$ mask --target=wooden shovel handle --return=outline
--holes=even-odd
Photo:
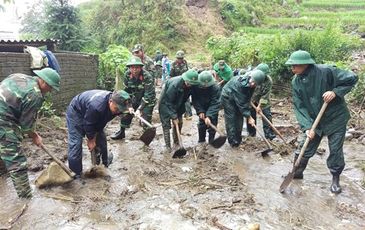
[[[326,102],[324,102],[319,113],[318,114],[310,130],[314,132],[320,121],[327,107],[328,103]],[[306,149],[310,141],[311,140],[307,137],[305,141],[305,142],[302,147],[299,155],[295,163],[294,164],[293,170],[298,166],[300,161],[303,156]]]
[[[281,134],[272,123],[263,113],[262,111],[259,111],[259,114],[271,127],[279,136],[283,141],[286,145],[287,143],[286,141]],[[251,102],[251,106],[256,110],[257,110],[257,107],[253,104],[255,103]]]
[[[216,126],[211,123],[209,126],[213,128],[220,136],[224,136],[218,129]]]
[[[43,145],[41,145],[42,150],[48,154],[63,170],[64,168],[64,170],[69,176],[73,178],[75,177],[75,173],[69,169],[66,165],[55,156],[47,150],[45,146]]]
[[[134,112],[133,114],[140,120],[149,127],[152,128],[153,128],[153,125],[146,120],[142,117],[138,115]]]
[[[173,121],[176,131],[177,134],[179,145],[182,149],[183,148],[182,143],[181,135],[179,127],[178,121],[174,120]]]
[[[256,130],[256,131],[260,136],[263,140],[264,139],[265,142],[270,149],[272,149],[272,146],[271,145],[262,133],[260,132],[255,124],[253,124],[253,126]]]

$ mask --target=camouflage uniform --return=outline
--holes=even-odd
[[[26,157],[21,147],[21,143],[23,139],[23,134],[34,130],[34,124],[38,110],[40,109],[44,100],[43,96],[37,82],[36,78],[22,74],[13,74],[3,80],[0,86],[0,156],[7,169],[13,182],[15,188],[19,197],[27,198],[31,197],[31,190],[27,173],[27,166]]]
[[[252,97],[252,101],[257,107],[259,103],[261,105],[260,106],[264,115],[271,121],[272,121],[271,107],[270,97],[272,86],[272,80],[270,76],[266,75],[265,81],[260,85],[256,87],[254,93]],[[263,119],[262,118],[264,134],[266,138],[271,140],[275,138],[276,137],[272,129],[268,123]],[[246,122],[247,124],[247,130],[250,136],[255,136],[256,134],[256,129]],[[252,118],[256,121],[256,110],[253,108],[251,108],[251,114]]]
[[[124,75],[124,81],[125,91],[130,94],[132,107],[136,110],[140,107],[142,116],[144,118],[151,123],[152,118],[152,114],[156,99],[155,89],[154,84],[154,79],[149,72],[143,69],[139,78],[135,78],[131,76],[129,68]],[[120,125],[122,129],[129,128],[132,120],[133,116],[132,114],[126,114],[122,116]]]
[[[150,73],[150,74],[153,78],[153,80],[158,78],[156,70],[154,63],[152,59],[146,55],[144,55],[142,60],[141,58],[141,60],[144,65],[144,67],[143,68]]]

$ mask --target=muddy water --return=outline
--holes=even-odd
[[[358,163],[365,160],[365,145],[356,145],[352,142],[347,142],[345,147],[347,167],[342,176],[343,193],[336,196],[329,192],[331,177],[327,169],[325,162],[328,151],[322,156],[318,155],[312,158],[306,171],[304,180],[293,182],[284,194],[278,193],[279,186],[291,167],[291,157],[274,154],[265,159],[246,148],[232,150],[227,143],[220,150],[204,145],[196,145],[195,121],[185,121],[182,138],[190,153],[185,159],[171,159],[171,154],[164,152],[161,126],[158,128],[156,139],[146,148],[138,139],[138,134],[142,131],[136,122],[127,132],[127,141],[109,141],[109,149],[114,155],[114,162],[108,170],[110,177],[103,178],[76,180],[65,186],[41,190],[34,187],[34,198],[28,202],[17,199],[10,179],[0,178],[0,187],[1,207],[0,212],[0,228],[8,228],[12,225],[14,229],[216,229],[219,224],[231,229],[247,229],[250,224],[257,223],[264,229],[365,229],[365,190],[361,185],[364,173],[358,168]],[[90,168],[90,159],[85,148],[84,169]],[[114,121],[107,129],[108,134],[115,132],[118,123]],[[14,217],[18,216],[25,203],[27,205],[24,213],[13,224]],[[30,172],[32,184],[39,173]],[[327,149],[325,141],[321,146]]]

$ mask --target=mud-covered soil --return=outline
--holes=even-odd
[[[268,157],[263,158],[261,152],[269,147],[259,137],[245,138],[245,142],[238,149],[233,149],[226,143],[221,149],[216,149],[206,144],[197,144],[196,116],[192,121],[185,120],[181,136],[189,154],[183,159],[171,159],[171,153],[165,151],[161,127],[158,125],[156,139],[147,147],[138,139],[143,130],[136,120],[128,131],[126,140],[118,141],[108,140],[109,151],[114,154],[114,161],[107,171],[109,176],[100,178],[76,180],[64,186],[39,190],[34,185],[34,181],[40,173],[52,160],[47,155],[27,140],[24,145],[28,157],[29,173],[35,197],[29,202],[17,199],[11,180],[5,177],[0,178],[0,196],[2,207],[0,211],[0,229],[87,229],[257,229],[258,225],[262,229],[365,229],[365,187],[364,183],[365,155],[365,140],[364,111],[353,115],[344,150],[347,164],[341,178],[343,192],[336,196],[329,192],[331,177],[326,165],[328,150],[326,139],[322,143],[317,155],[312,158],[304,174],[304,180],[293,182],[284,194],[279,193],[279,186],[291,168],[293,150],[299,132],[288,101],[284,100],[274,100],[273,113],[275,124],[283,134],[289,145],[285,146],[280,139],[271,143],[274,150],[270,152]],[[67,133],[62,117],[61,121],[53,119],[42,119],[38,126],[46,147],[62,160],[67,159]],[[84,170],[91,168],[90,156],[85,145],[83,158]],[[105,128],[108,135],[112,134],[118,128],[118,120],[115,120]],[[221,110],[218,128],[224,132],[224,124]],[[154,123],[159,124],[157,111],[154,116]]]

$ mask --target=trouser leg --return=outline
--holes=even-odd
[[[256,129],[248,123],[248,119],[246,119],[246,124],[248,135],[253,137],[256,136]],[[256,110],[253,108],[250,109],[251,116],[255,121],[255,125],[256,123],[256,119],[257,117],[256,118],[257,113],[256,115]]]
[[[100,149],[101,162],[106,166],[104,167],[108,167],[111,162],[111,159],[108,153],[107,143],[106,136],[104,130],[101,131],[97,133],[96,142],[97,147]],[[100,164],[100,158],[97,159],[97,164]]]
[[[242,122],[243,117],[242,116],[237,109],[234,103],[235,102],[230,101],[229,98],[222,96],[221,99],[222,99],[222,103],[224,110],[226,130],[228,139],[228,141],[233,147],[237,147],[240,143],[242,139],[241,135],[243,120]],[[241,127],[237,127],[240,123]]]
[[[80,176],[82,172],[82,144],[84,135],[82,129],[81,125],[83,120],[79,118],[73,114],[71,114],[67,113],[66,119],[67,123],[68,133],[68,161],[70,169],[74,172],[75,172],[75,174]]]
[[[265,137],[266,138],[270,140],[273,140],[276,136],[274,132],[269,123],[262,119],[263,124],[263,128]],[[268,108],[264,108],[262,111],[265,117],[272,123],[272,120],[271,107],[267,107]]]

